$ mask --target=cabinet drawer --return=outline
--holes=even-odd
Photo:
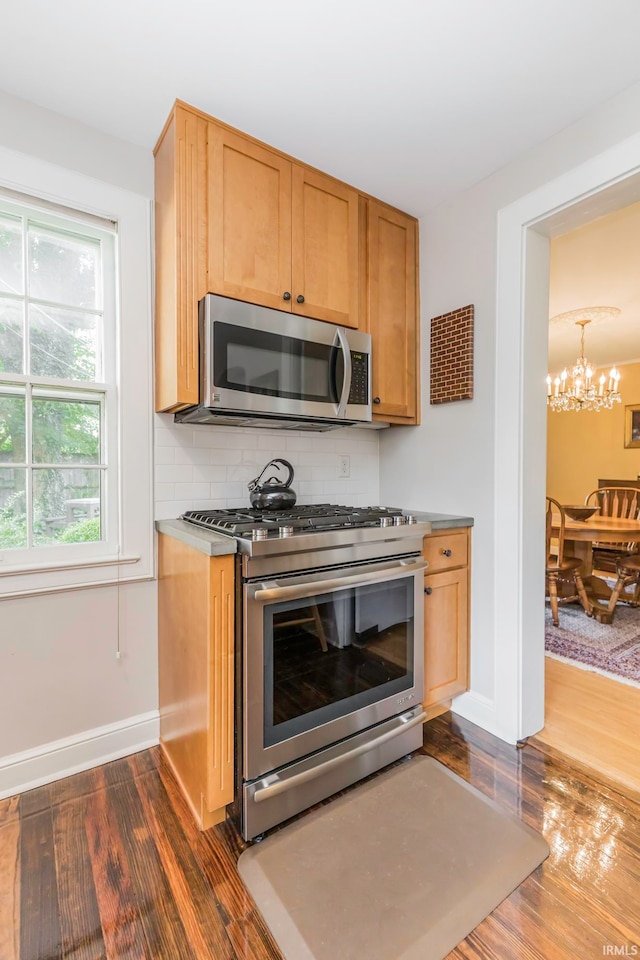
[[[423,545],[423,557],[428,563],[428,573],[468,565],[468,536],[466,532],[445,533],[441,535],[425,538]]]

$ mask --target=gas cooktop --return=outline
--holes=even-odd
[[[270,534],[282,538],[298,535],[358,528],[399,526],[416,523],[416,517],[404,514],[401,509],[377,506],[360,507],[325,504],[295,506],[282,511],[253,509],[189,511],[182,515],[183,520],[232,537],[256,540],[267,539]]]

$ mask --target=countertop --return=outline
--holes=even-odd
[[[233,538],[214,532],[179,519],[174,520],[160,520],[155,522],[156,529],[161,533],[168,535],[210,556],[230,555],[236,553],[236,542]],[[434,533],[442,529],[463,528],[473,526],[473,518],[461,516],[405,510],[405,514],[415,516],[418,521],[430,523]]]
[[[469,517],[454,515],[449,515],[427,512],[416,512],[409,510],[404,510],[405,514],[415,516],[419,522],[427,522],[431,524],[433,532],[443,529],[462,528],[471,527],[475,524],[473,518]]]
[[[158,532],[172,537],[210,556],[230,555],[236,553],[236,541],[232,538],[206,529],[179,519],[173,520],[157,520],[155,525]]]

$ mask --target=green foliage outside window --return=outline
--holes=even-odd
[[[100,373],[97,365],[101,318],[87,311],[98,306],[101,247],[97,241],[42,227],[29,226],[27,259],[31,295],[53,301],[51,306],[41,303],[25,307],[21,219],[9,216],[0,219],[0,436],[0,548],[26,547],[26,487],[26,402],[22,386],[11,382],[11,374],[30,372],[32,376],[85,383],[89,388]],[[70,501],[101,498],[100,471],[89,468],[100,463],[100,403],[74,399],[69,388],[62,392],[34,386],[31,429],[33,543],[74,543],[101,539],[101,532],[97,505],[92,503],[89,520],[83,504],[70,506]],[[26,353],[30,356],[29,372],[23,367]],[[2,373],[7,375],[2,390]]]

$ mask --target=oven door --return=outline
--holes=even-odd
[[[364,565],[265,581],[244,583],[244,629],[243,778],[249,781],[420,704],[424,694],[423,661],[423,571],[426,565],[418,555]]]

